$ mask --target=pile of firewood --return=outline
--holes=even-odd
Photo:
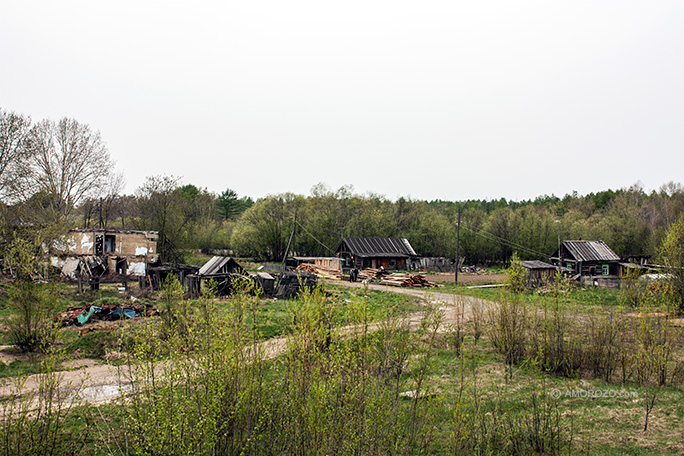
[[[295,270],[301,271],[305,271],[315,275],[320,278],[333,279],[341,279],[342,275],[339,270],[332,269],[308,263],[301,263]]]
[[[404,287],[436,287],[437,284],[429,281],[421,274],[393,273],[395,274],[390,274],[383,278],[380,282],[381,285]]]

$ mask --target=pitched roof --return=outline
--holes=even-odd
[[[528,269],[555,269],[555,266],[552,265],[542,261],[536,260],[527,260],[522,262],[523,267],[527,268]]]
[[[602,241],[563,241],[562,246],[578,261],[619,261],[620,257],[608,247],[606,243]]]
[[[345,244],[349,251],[357,256],[401,257],[418,256],[407,239],[403,238],[343,238],[341,245],[337,248],[338,253]]]
[[[231,271],[228,272],[235,272],[234,269],[241,269],[237,262],[230,257],[220,256],[214,256],[204,265],[200,269],[198,273],[199,275],[203,275],[214,274],[225,272],[224,267],[232,263],[233,268],[227,268]]]

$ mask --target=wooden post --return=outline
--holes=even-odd
[[[293,228],[286,250],[285,254],[284,254],[281,266],[285,266],[285,262],[290,249],[290,247],[293,243],[293,242],[295,235],[296,226],[297,220],[297,207],[295,207],[294,217]],[[293,249],[294,251],[294,247],[293,245]]]

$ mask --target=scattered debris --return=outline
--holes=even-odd
[[[150,304],[129,304],[127,305],[105,305],[101,306],[89,305],[83,305],[73,306],[64,311],[57,314],[54,318],[54,322],[60,322],[64,326],[74,325],[79,326],[83,325],[92,321],[108,321],[133,318],[141,316],[151,316],[159,314],[158,310]]]
[[[275,291],[275,295],[280,298],[287,297],[291,297],[296,295],[304,289],[312,289],[316,287],[317,283],[317,277],[309,272],[303,271],[287,271],[282,273],[281,272]]]
[[[435,396],[435,394],[424,391],[409,390],[409,391],[402,392],[398,394],[399,397],[409,399],[425,399],[430,397]]]

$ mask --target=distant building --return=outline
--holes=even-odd
[[[577,241],[563,241],[560,246],[549,259],[553,265],[567,268],[574,279],[579,280],[581,284],[597,286],[604,288],[619,288],[621,271],[620,257],[608,247],[604,241],[591,241],[579,240]]]
[[[378,268],[382,267],[392,270],[403,270],[410,269],[414,260],[419,258],[407,239],[401,238],[343,238],[343,239],[336,251],[336,256],[342,260],[342,268],[349,268],[355,267],[360,269],[371,268]]]

